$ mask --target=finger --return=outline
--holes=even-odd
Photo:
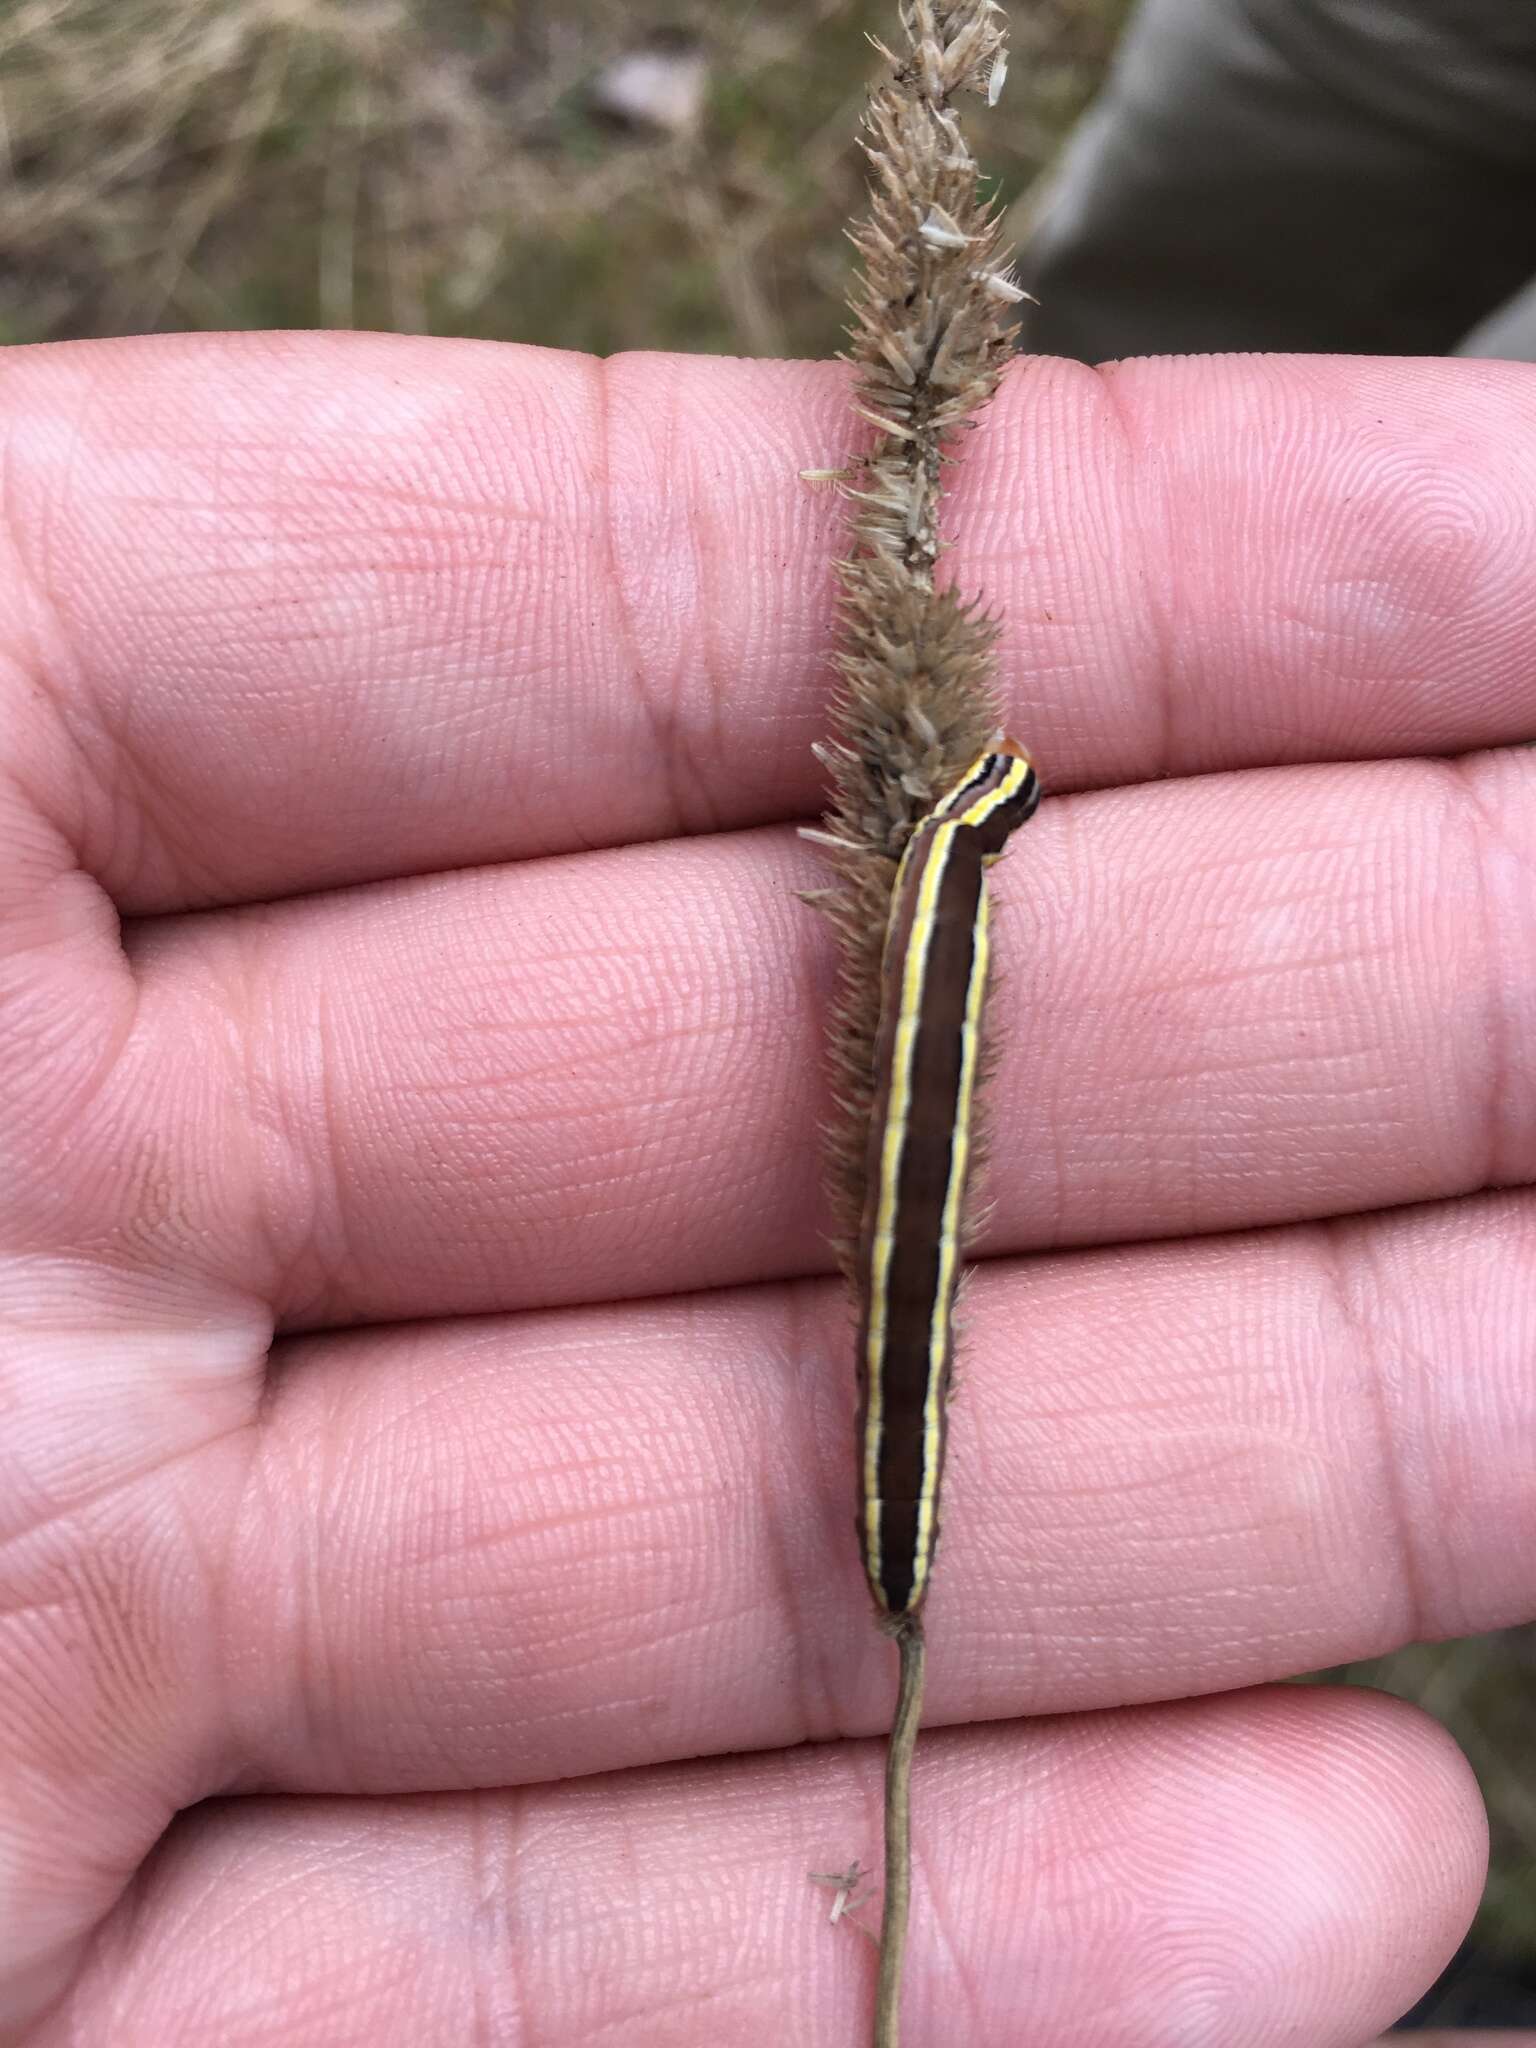
[[[217,2037],[223,2048],[332,2048],[527,2036],[557,2046],[606,2039],[748,2048],[790,2040],[814,2048],[868,2038],[874,1955],[852,1928],[828,1925],[829,1894],[805,1875],[875,1855],[880,1757],[871,1745],[567,1785],[535,1793],[411,1803],[240,1802],[210,1808],[181,1825],[105,1930],[67,2008],[35,2048]],[[1414,2001],[1452,1952],[1476,1901],[1485,1852],[1481,1808],[1470,1775],[1439,1729],[1381,1696],[1285,1690],[1226,1701],[929,1739],[921,1748],[914,1796],[920,1856],[904,2010],[913,2041],[952,2041],[960,2012],[966,2046],[1189,2048],[1218,2042],[1352,2048]]]
[[[606,365],[538,350],[357,335],[204,337],[11,353],[3,386],[12,517],[4,594],[14,693],[37,689],[57,708],[24,762],[28,786],[120,904],[133,912],[256,898],[343,882],[804,815],[822,801],[809,743],[826,732],[833,582],[844,508],[797,475],[849,452],[851,416],[841,367],[634,357]],[[1531,493],[1536,387],[1525,365],[1251,358],[1119,365],[1103,373],[1042,359],[1018,363],[956,475],[952,523],[957,574],[1007,616],[1003,680],[1010,721],[1032,740],[1054,789],[1257,763],[1471,749],[1531,735]]]
[[[195,1493],[185,1519],[218,1532],[222,1593],[179,1625],[221,1677],[204,1687],[203,1781],[296,1792],[392,1792],[503,1784],[882,1729],[890,1717],[893,1653],[870,1619],[854,1533],[854,1390],[846,1307],[828,1286],[715,1295],[700,1301],[304,1340],[282,1350],[247,1485]],[[930,1632],[929,1724],[1108,1706],[1248,1684],[1536,1617],[1536,1410],[1530,1374],[1536,1197],[1492,1198],[1316,1229],[983,1268],[968,1297]]]
[[[818,872],[812,855],[771,835],[745,835],[287,906],[243,919],[216,917],[148,926],[136,942],[142,1039],[115,1081],[131,1101],[165,1075],[186,1074],[182,1185],[218,1191],[215,1224],[192,1212],[183,1257],[224,1259],[231,1275],[304,1325],[629,1297],[815,1271],[829,1263],[818,1200],[821,1042],[832,977],[830,936],[790,895]],[[1047,806],[1000,871],[997,1009],[1003,1059],[988,1100],[993,1129],[988,1249],[1004,1251],[1217,1230],[1370,1208],[1536,1178],[1536,1116],[1522,1048],[1536,1042],[1535,757],[1522,750],[1466,763],[1273,772],[1086,796]]]
[[[134,1264],[127,1230],[115,1231],[85,1256],[0,1252],[0,1894],[0,2044],[31,2043],[26,2023],[53,2003],[69,1980],[91,1932],[177,1809],[227,1782],[209,1722],[219,1719],[221,1671],[212,1652],[220,1537],[239,1492],[270,1328],[253,1305],[221,1300],[214,1290]]]

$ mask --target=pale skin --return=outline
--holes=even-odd
[[[358,338],[251,337],[11,352],[0,369],[6,451],[0,632],[0,2040],[32,2048],[463,2043],[850,2044],[867,2026],[873,1958],[806,1874],[874,1860],[892,1660],[870,1617],[854,1539],[852,1340],[817,1208],[818,1059],[831,936],[792,894],[823,877],[792,828],[817,810],[839,502],[796,476],[847,448],[842,371]],[[1005,613],[1003,696],[1051,794],[996,874],[1004,1052],[991,1094],[993,1212],[968,1307],[914,1806],[917,1872],[906,2003],[911,2040],[978,2048],[1359,2048],[1423,1990],[1465,1930],[1483,1875],[1485,1824],[1468,1770],[1436,1727],[1388,1699],[1270,1683],[1333,1662],[1536,1616],[1536,997],[1536,482],[1536,377],[1514,365],[1242,360],[1015,368],[955,477],[953,563]]]

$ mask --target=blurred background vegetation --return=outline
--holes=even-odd
[[[564,0],[12,0],[0,13],[0,337],[17,340],[170,329],[325,325],[475,335],[607,352],[631,348],[823,356],[838,346],[846,248],[841,229],[860,199],[860,165],[851,146],[871,57],[865,32],[890,27],[890,0]],[[1005,193],[1020,208],[1107,64],[1125,0],[1034,0],[1017,11],[1013,76],[1004,110],[980,118],[979,147]]]
[[[332,326],[466,334],[608,353],[632,347],[822,357],[839,347],[848,254],[842,228],[861,203],[862,165],[852,145],[871,61],[867,33],[889,32],[893,0],[564,0],[11,0],[0,15],[0,340],[11,342],[196,328]],[[1442,2024],[1536,2021],[1536,1786],[1529,1712],[1536,1689],[1536,1635],[1526,1632],[1416,1649],[1332,1676],[1389,1687],[1449,1724],[1479,1773],[1494,1821],[1494,1864],[1474,1944],[1421,2011]],[[1014,8],[1011,82],[998,109],[975,111],[977,151],[995,179],[1015,238],[1023,239],[1052,159],[1107,68],[1129,0],[1021,0]]]

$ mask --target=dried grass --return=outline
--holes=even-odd
[[[850,558],[841,564],[841,690],[834,712],[837,741],[825,750],[835,797],[821,841],[832,859],[834,884],[807,897],[832,916],[842,966],[830,1034],[830,1065],[838,1115],[831,1134],[829,1183],[840,1257],[850,1279],[864,1202],[885,938],[897,862],[916,824],[973,764],[1001,723],[994,683],[995,620],[954,588],[936,585],[945,470],[959,455],[961,438],[991,397],[1015,340],[1019,298],[961,113],[961,97],[985,101],[1005,70],[1003,16],[993,0],[906,0],[889,77],[874,91],[863,128],[870,175],[869,207],[850,236],[861,266],[851,296],[850,355],[857,372],[856,411],[875,435],[844,488],[853,508]]]
[[[23,339],[205,327],[336,325],[480,334],[583,348],[674,347],[760,354],[829,354],[836,346],[848,258],[841,227],[860,204],[861,170],[852,145],[870,60],[864,32],[886,23],[883,0],[583,0],[565,9],[429,0],[22,0],[0,22],[0,338]],[[1012,194],[1032,183],[1101,70],[1123,0],[1062,0],[1033,12],[1005,132],[986,138],[987,158]],[[653,28],[681,25],[700,35],[711,72],[706,116],[698,134],[648,140],[618,135],[594,115],[587,88],[603,66]]]

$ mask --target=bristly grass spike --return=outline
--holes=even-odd
[[[939,581],[941,496],[956,434],[990,398],[1015,343],[1014,307],[1025,295],[1010,277],[996,209],[986,198],[952,102],[964,90],[996,102],[1006,75],[1003,13],[996,0],[900,0],[901,48],[874,41],[890,72],[871,94],[862,139],[870,167],[870,213],[851,233],[860,261],[848,328],[854,411],[875,435],[840,486],[852,509],[850,554],[842,564],[836,741],[820,753],[834,788],[825,830],[808,834],[829,854],[835,880],[810,898],[834,920],[841,969],[828,1046],[836,1117],[829,1138],[829,1180],[840,1258],[859,1306],[859,1527],[864,1563],[878,1613],[899,1650],[899,1690],[887,1763],[885,1893],[874,2029],[875,2048],[896,2048],[910,1875],[908,1784],[925,1674],[921,1610],[935,1554],[955,1297],[976,1128],[989,948],[986,871],[1039,798],[1035,773],[1023,749],[1002,738],[993,671],[998,621]]]

